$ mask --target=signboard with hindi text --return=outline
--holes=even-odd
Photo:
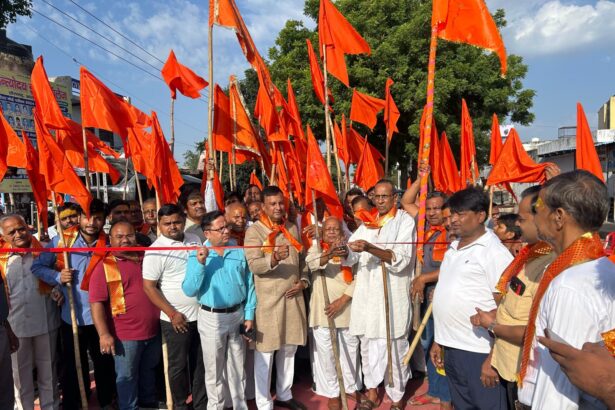
[[[6,176],[0,183],[0,192],[7,193],[31,193],[32,189],[28,179],[27,175],[16,175],[14,176]]]
[[[6,70],[0,70],[0,104],[5,118],[19,136],[22,130],[35,142],[34,120],[33,115],[34,102],[31,91],[30,82],[30,77],[22,74]],[[52,89],[57,100],[61,110],[66,117],[72,118],[71,91],[69,87],[59,84],[50,83]]]

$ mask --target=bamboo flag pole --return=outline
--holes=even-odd
[[[237,134],[237,109],[235,99],[231,97],[231,112],[233,124],[233,128],[232,130],[233,134],[232,149],[232,158],[229,165],[232,169],[232,181],[233,181],[231,190],[237,190],[236,171],[236,156]],[[233,83],[229,84],[229,90],[232,84]]]
[[[423,136],[423,146],[419,148],[419,163],[428,161],[430,151],[433,117],[435,82],[436,54],[438,29],[437,25],[433,25],[431,30],[430,47],[428,66],[427,93],[427,99],[425,113],[425,118]],[[425,172],[421,177],[420,188],[417,239],[419,243],[418,250],[422,249],[422,242],[424,238],[426,219],[426,201],[428,186],[429,173]],[[413,301],[413,329],[417,330],[420,320],[420,298],[417,294]],[[422,263],[417,257],[417,263],[415,276],[420,276],[422,269]]]
[[[385,265],[384,261],[381,261],[381,265],[383,285],[384,296],[385,312],[385,322],[387,346],[387,359],[388,379],[387,383],[389,387],[394,387],[393,375],[392,360],[391,332],[390,317],[389,295],[388,286],[388,276]]]
[[[343,410],[348,410],[348,407],[344,380],[341,366],[337,332],[333,318],[327,315],[328,324],[333,353],[334,357],[342,407]],[[329,295],[326,280],[326,276],[321,269],[321,281],[325,307],[326,309],[330,304]],[[316,203],[316,197],[315,192],[312,188],[311,192],[316,223],[318,225],[318,213]],[[320,246],[320,239],[318,229],[315,229],[315,237],[319,252],[321,251]]]
[[[489,206],[488,219],[491,219],[492,215],[493,207],[493,199],[495,186],[491,185],[489,191]]]
[[[326,49],[326,45],[323,45],[322,54],[323,52],[323,64],[324,86],[324,96],[325,104],[324,111],[325,117],[326,139],[326,161],[328,170],[332,169],[331,168],[331,149],[330,151],[331,140],[330,142],[331,137],[329,115],[328,85],[328,76],[326,67],[327,59]]]
[[[82,126],[83,150],[84,148],[84,167],[85,183],[86,189],[90,192],[90,183],[89,162],[89,158],[87,146],[87,138],[86,131],[85,127]]]
[[[78,328],[72,282],[70,282],[65,284],[67,291],[70,310],[71,324],[73,339],[73,346],[78,383],[80,394],[82,409],[87,410],[88,408],[88,404],[82,370],[80,347],[79,342]],[[56,194],[53,190],[51,193],[54,212],[56,216],[56,227],[60,240],[65,247],[64,240],[63,229],[61,225],[57,207]],[[62,253],[65,269],[70,269],[70,262],[67,251]]]
[[[209,24],[208,33],[208,53],[209,75],[209,87],[208,110],[208,142],[209,152],[215,163],[215,159],[216,157],[213,144],[213,103],[214,95],[213,63],[213,26]],[[208,170],[207,180],[213,179],[213,170]]]
[[[122,198],[124,200],[126,200],[128,185],[128,168],[129,170],[128,161],[129,163],[128,157],[125,156],[125,162],[124,173],[125,177],[124,180],[124,184]]]
[[[174,153],[175,134],[174,119],[174,107],[175,99],[171,97],[170,119],[171,136],[170,141],[170,149],[172,153],[173,155]]]
[[[333,148],[336,166],[337,176],[337,180],[338,192],[341,192],[341,181],[342,179],[341,174],[341,170],[338,152],[337,148],[337,144],[334,132],[333,126],[333,122],[330,117],[327,111],[327,115],[330,134],[332,135]]]
[[[403,365],[408,365],[417,346],[420,340],[422,334],[432,313],[433,306],[433,302],[430,303],[418,328],[411,344],[408,351],[402,360]]]
[[[389,167],[389,145],[390,147],[388,135],[386,135],[385,150],[385,176],[388,177]]]

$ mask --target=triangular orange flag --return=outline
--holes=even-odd
[[[150,159],[150,155],[151,145],[153,138],[151,134],[146,132],[140,128],[131,128],[129,132],[125,149],[125,155],[132,159],[133,164],[135,171],[146,177],[149,189],[153,187],[154,172],[151,168],[152,166]]]
[[[105,143],[101,140],[94,134],[90,131],[86,130],[87,143],[92,145],[92,147],[104,154],[112,156],[115,158],[119,158],[120,154],[118,153]],[[68,125],[71,133],[78,134],[82,137],[82,125],[72,120],[67,118]]]
[[[213,172],[213,177],[212,186],[216,203],[218,210],[224,212],[224,189],[221,183],[219,175],[216,169],[214,167]],[[207,184],[207,172],[203,172],[203,177],[201,183],[201,194],[204,194]],[[205,164],[209,163],[209,149],[208,144],[205,144]]]
[[[273,134],[278,130],[279,124],[279,117],[275,105],[265,87],[261,84],[258,91],[254,111],[254,115],[268,136]]]
[[[501,152],[502,148],[502,139],[498,119],[497,115],[494,113],[492,118],[491,137],[490,156],[489,160],[489,164],[493,166],[496,162]]]
[[[306,39],[310,69],[312,85],[317,98],[321,103],[321,104],[325,105],[324,78],[317,59],[315,53],[314,53],[312,44],[310,40]],[[326,91],[330,101],[334,100],[329,89]]]
[[[231,124],[232,131],[235,135],[234,141],[236,152],[236,164],[240,164],[250,159],[260,160],[261,155],[257,131],[255,130],[243,104],[243,100],[240,94],[237,80],[235,76],[230,76],[229,96],[230,102]]]
[[[175,99],[177,89],[185,96],[195,99],[200,97],[200,91],[208,85],[208,82],[188,68],[178,62],[173,50],[171,50],[167,60],[161,71],[163,78],[169,87],[171,92],[171,98]]]
[[[184,183],[183,178],[179,170],[176,162],[162,131],[155,112],[152,112],[151,116],[152,120],[152,133],[153,139],[150,148],[150,157],[153,166],[150,168],[157,173],[153,183],[162,204],[172,203],[176,203],[179,197],[181,187]]]
[[[443,176],[442,169],[443,165],[440,153],[439,141],[438,134],[435,122],[435,118],[432,127],[432,132],[430,152],[430,157],[429,161],[431,169],[431,173],[434,189],[441,192],[445,192],[447,188],[446,181]]]
[[[379,99],[359,92],[355,89],[353,89],[352,103],[351,104],[350,119],[368,126],[372,131],[377,122],[377,114],[385,108],[386,104],[385,100]]]
[[[502,76],[506,74],[507,68],[506,51],[503,41],[493,18],[489,12],[484,0],[433,0],[432,27],[437,25],[438,37],[451,41],[469,44],[495,52],[500,60]]]
[[[344,58],[344,54],[372,54],[369,45],[338,10],[330,0],[320,0],[319,18],[318,22],[319,38],[319,54],[323,57],[323,47],[326,46],[327,57],[326,61],[327,71],[337,78],[349,88],[349,82],[346,64]]]
[[[343,208],[336,191],[330,174],[316,140],[308,124],[307,130],[308,146],[305,199],[306,209],[314,212],[315,203],[313,203],[312,190],[315,191],[315,197],[323,200],[330,214],[340,219],[343,217]]]
[[[34,115],[38,149],[39,149],[39,159],[40,173],[44,176],[46,186],[49,191],[71,195],[84,211],[89,214],[89,205],[92,199],[91,195],[87,190],[69,162],[65,154],[53,138],[42,122],[42,120],[35,109]]]
[[[576,168],[587,170],[604,182],[604,178],[602,166],[594,144],[593,138],[581,103],[577,103],[577,117],[576,140]]]
[[[48,77],[43,64],[43,57],[39,56],[35,63],[31,76],[31,88],[36,108],[46,127],[54,129],[68,129],[68,125],[64,116],[58,104],[53,91],[48,81]]]
[[[464,187],[468,185],[476,185],[479,177],[478,165],[476,159],[476,151],[473,133],[473,127],[471,118],[464,98],[462,100],[461,136],[461,149],[460,172],[462,186]]]
[[[232,152],[232,123],[230,105],[230,99],[219,85],[215,83],[214,88],[214,120],[212,137],[213,135],[213,147],[215,151]]]
[[[292,135],[301,139],[305,144],[305,136],[302,127],[302,123],[300,114],[294,91],[290,79],[287,79],[287,97],[288,107],[291,115],[294,120],[293,131],[288,130]]]
[[[361,159],[363,152],[363,148],[365,140],[350,124],[347,129],[347,136],[348,144],[349,160],[351,164],[358,164]],[[372,157],[376,160],[376,164],[380,173],[384,174],[384,169],[380,162],[384,161],[384,156],[372,145],[369,142],[368,144]]]
[[[533,183],[541,183],[545,181],[545,170],[552,163],[542,163],[538,164],[534,162],[524,149],[518,134],[513,127],[508,135],[498,159],[491,171],[486,183],[486,185],[491,186],[504,183],[520,182]]]
[[[256,174],[256,170],[253,170],[250,175],[249,184],[257,186],[261,191],[263,190],[263,186]]]
[[[5,118],[3,114],[0,114],[0,163],[4,163],[6,167],[26,168],[27,164],[25,147],[13,129]],[[0,182],[4,176],[0,165]]]
[[[384,176],[384,171],[375,158],[368,142],[367,136],[365,136],[361,158],[356,168],[354,178],[354,183],[359,186],[365,191],[369,190],[372,187]]]
[[[459,171],[456,164],[454,156],[447,137],[446,133],[443,131],[439,142],[440,152],[440,160],[441,176],[445,188],[443,192],[451,194],[460,190],[461,188]]]
[[[385,89],[385,98],[384,119],[386,127],[387,139],[390,144],[394,132],[399,132],[397,126],[397,122],[400,117],[400,113],[398,108],[392,97],[390,89],[394,82],[391,78],[387,78]]]
[[[346,125],[345,117],[343,114],[342,119],[342,129],[338,126],[337,122],[333,121],[334,127],[334,137],[336,141],[338,156],[340,160],[344,163],[346,170],[350,165],[350,157],[348,149],[347,134],[345,131]]]
[[[47,200],[50,194],[45,184],[45,177],[41,174],[39,164],[39,155],[26,135],[22,130],[22,136],[26,153],[27,163],[26,171],[35,201],[39,218],[45,231],[47,231],[48,225],[48,221]]]
[[[113,132],[121,136],[124,141],[128,134],[128,129],[134,127],[134,113],[126,102],[114,93],[84,67],[82,66],[80,70],[80,82],[81,104],[82,126],[87,127],[99,128]]]

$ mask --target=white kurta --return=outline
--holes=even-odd
[[[388,284],[390,316],[391,324],[391,337],[395,339],[407,336],[411,318],[411,309],[409,291],[414,269],[415,250],[413,245],[407,243],[416,241],[415,223],[413,218],[403,210],[398,210],[395,217],[387,223],[380,229],[368,229],[362,224],[350,238],[349,242],[356,241],[362,239],[380,248],[392,250],[394,254],[394,260],[389,264],[385,264],[389,279]],[[380,259],[367,252],[357,253],[350,251],[345,263],[350,266],[358,264],[351,310],[350,329],[351,334],[372,339],[387,337],[386,330],[384,297],[382,268]]]

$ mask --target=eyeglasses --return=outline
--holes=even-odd
[[[226,225],[220,228],[214,229],[207,229],[207,231],[211,231],[221,233],[226,230],[228,230],[227,231],[231,229],[230,226]]]
[[[5,235],[9,236],[13,236],[17,234],[18,233],[24,233],[28,231],[27,227],[20,227],[5,233]]]

